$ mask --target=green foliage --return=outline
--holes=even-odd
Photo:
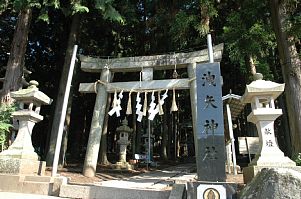
[[[12,105],[8,105],[2,104],[0,107],[0,144],[3,145],[4,145],[6,140],[7,140],[8,133],[10,128],[12,127],[11,122],[11,115],[13,111],[14,113],[15,108],[16,107]]]
[[[44,0],[41,8],[40,9],[40,13],[38,17],[38,20],[45,22],[46,22],[48,25],[50,21],[48,13],[49,8],[52,7],[56,9],[59,9],[60,7],[60,2],[57,0]]]
[[[14,0],[13,3],[13,5],[14,9],[18,11],[23,9],[26,8],[30,7],[31,8],[41,8],[41,4],[39,0]]]
[[[195,15],[190,15],[187,13],[183,11],[179,11],[176,15],[169,32],[173,37],[172,38],[175,43],[179,42],[181,47],[183,47],[187,45],[187,37],[189,34],[189,33],[193,27],[195,27],[197,23],[197,19]]]
[[[51,6],[55,8],[55,9],[59,9],[60,7],[60,1],[58,0],[49,0],[48,2],[43,5],[46,5]],[[43,1],[45,2],[46,0]]]
[[[72,6],[72,15],[76,13],[87,13],[89,12],[89,8],[80,4],[81,3],[74,3]]]
[[[196,28],[201,36],[203,36],[207,35],[210,31],[210,24],[207,23],[207,20],[210,20],[218,16],[218,12],[216,8],[215,1],[209,0],[200,0],[201,16],[201,23],[198,23],[196,26]]]
[[[263,2],[256,0],[250,1],[243,1],[239,4],[236,5],[238,8],[230,12],[226,19],[226,23],[223,27],[224,32],[223,35],[226,44],[225,46],[229,54],[230,59],[234,62],[238,62],[241,66],[242,71],[249,71],[248,67],[249,65],[248,61],[248,57],[252,57],[255,61],[257,72],[263,73],[264,77],[268,77],[271,78],[268,60],[271,55],[271,51],[273,52],[276,47],[275,35],[272,29],[269,17],[270,16],[267,2]]]
[[[295,161],[297,166],[301,166],[301,153],[296,153],[298,154],[293,155],[292,159],[294,160],[292,161]]]
[[[286,10],[286,15],[288,16],[285,20],[285,24],[284,22],[286,33],[287,31],[290,36],[294,36],[296,41],[300,40],[301,36],[301,1],[299,0],[288,0],[284,3],[290,8]]]
[[[209,18],[216,17],[218,16],[218,12],[215,5],[215,1],[209,0],[200,0],[200,3],[201,7],[206,7],[206,13],[203,14],[206,14]]]
[[[9,4],[9,1],[7,0],[0,0],[0,14],[2,14],[2,12],[6,10]]]
[[[14,11],[18,12],[23,9],[26,8],[41,8],[41,2],[40,4],[39,0],[12,0],[14,1],[6,0],[0,0],[0,14],[1,14],[8,9],[10,9]]]
[[[42,9],[38,18],[38,20],[45,21],[43,22],[49,23],[49,18],[48,11],[46,9]]]
[[[95,8],[99,10],[100,10],[103,15],[104,19],[107,19],[112,21],[116,21],[123,24],[124,23],[124,19],[123,18],[117,10],[112,6],[114,2],[114,0],[95,0]]]
[[[293,15],[291,18],[292,25],[290,29],[291,34],[295,35],[296,37],[301,38],[301,12],[297,13],[294,17]]]

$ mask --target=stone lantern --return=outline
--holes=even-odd
[[[252,112],[248,115],[247,120],[252,123],[256,125],[259,137],[259,153],[255,157],[243,171],[244,175],[244,180],[247,184],[262,168],[279,167],[292,167],[296,166],[295,162],[285,156],[283,152],[279,148],[277,144],[274,132],[274,122],[278,117],[282,115],[282,109],[276,109],[275,106],[274,101],[284,90],[284,84],[279,84],[274,82],[268,81],[263,80],[261,74],[256,74],[255,79],[257,79],[247,86],[245,92],[241,100],[244,103],[251,103]]]
[[[39,161],[39,156],[36,154],[32,145],[31,136],[34,125],[42,120],[43,120],[43,116],[39,115],[41,105],[47,105],[51,104],[52,100],[48,96],[43,93],[37,88],[39,82],[33,81],[29,82],[29,88],[16,91],[11,93],[11,97],[24,108],[15,112],[12,114],[13,118],[19,122],[19,128],[17,136],[15,140],[11,146],[6,150],[0,153],[0,173],[23,174],[41,174],[41,173],[45,167],[45,162]]]
[[[126,118],[122,121],[122,126],[118,127],[116,130],[117,133],[119,133],[119,140],[116,142],[118,143],[120,148],[119,153],[119,160],[116,164],[117,168],[122,169],[131,169],[132,167],[126,160],[126,152],[127,146],[130,142],[128,138],[129,138],[129,133],[133,132],[133,128],[132,130],[128,125],[128,122]]]

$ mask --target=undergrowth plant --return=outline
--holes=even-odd
[[[7,143],[6,142],[9,135],[10,128],[12,127],[12,114],[15,110],[15,106],[13,105],[9,105],[1,104],[0,107],[0,145],[2,145],[4,149],[5,148],[7,147]]]
[[[294,155],[292,159],[294,160],[292,161],[295,161],[297,166],[301,166],[301,153],[298,153]]]

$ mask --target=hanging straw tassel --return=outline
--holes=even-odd
[[[130,91],[127,105],[126,115],[131,115],[132,113],[132,108],[131,99],[131,95],[132,91],[131,93]]]
[[[162,105],[160,102],[161,101],[160,96],[160,91],[158,91],[158,101],[159,111],[159,115],[163,115],[164,113]]]
[[[176,102],[175,90],[173,87],[173,97],[171,109],[171,112],[176,111],[178,111],[178,108]]]
[[[108,113],[111,117],[116,111],[117,105],[118,107],[117,102],[117,91],[115,90],[114,94],[114,98],[112,104],[112,108]]]
[[[143,116],[146,116],[147,114],[147,105],[148,107],[147,102],[147,92],[145,92],[144,100],[143,109]]]

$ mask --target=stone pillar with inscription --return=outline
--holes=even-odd
[[[196,69],[197,97],[197,114],[196,137],[197,143],[196,142],[197,157],[197,168],[198,180],[210,182],[225,182],[226,178],[225,169],[225,147],[223,117],[223,108],[222,97],[221,80],[220,67],[219,63],[208,63],[204,64],[197,64]]]
[[[252,123],[256,125],[259,138],[260,145],[259,152],[246,168],[243,169],[244,179],[245,183],[250,182],[253,177],[263,168],[278,167],[295,167],[296,163],[284,155],[284,154],[279,148],[277,144],[274,132],[274,122],[278,117],[282,115],[282,109],[275,108],[274,100],[284,91],[284,84],[279,84],[274,82],[268,81],[263,80],[261,74],[256,74],[255,79],[252,83],[246,86],[245,92],[241,99],[243,103],[251,103],[252,112],[248,115],[247,120]]]

